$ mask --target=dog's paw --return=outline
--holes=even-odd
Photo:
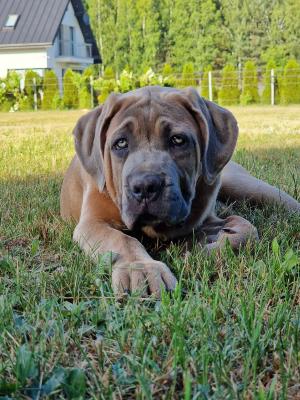
[[[176,279],[168,267],[164,263],[153,260],[148,260],[146,261],[137,261],[130,263],[122,263],[113,267],[112,276],[112,285],[115,293],[119,295],[131,292],[137,292],[144,297],[148,294],[154,295],[155,297],[159,298],[163,289],[170,291],[174,290],[177,283]]]

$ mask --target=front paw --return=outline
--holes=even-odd
[[[164,263],[153,260],[148,260],[146,261],[138,261],[118,264],[113,267],[112,276],[112,285],[115,293],[119,295],[130,292],[138,292],[143,296],[150,294],[160,299],[162,289],[165,289],[170,291],[175,289],[177,283],[176,279],[168,267]]]

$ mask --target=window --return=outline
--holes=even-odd
[[[73,56],[75,55],[74,52],[75,48],[74,50],[74,27],[69,26],[71,27],[69,27],[70,31],[70,52],[71,54],[69,55]]]
[[[19,18],[19,15],[15,14],[12,14],[8,15],[8,16],[4,27],[7,28],[15,28],[16,25]]]

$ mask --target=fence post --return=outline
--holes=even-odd
[[[212,101],[213,101],[213,97],[212,84],[212,71],[209,71],[208,73],[208,77],[209,93],[209,100]]]
[[[271,69],[271,81],[270,79],[271,85],[271,105],[274,106],[275,102],[275,78],[274,69]]]
[[[33,78],[33,82],[34,96],[34,110],[37,111],[37,91],[36,78]]]
[[[93,77],[91,74],[90,79],[90,88],[91,104],[91,108],[94,108],[94,98],[93,83]]]

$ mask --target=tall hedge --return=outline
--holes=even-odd
[[[39,91],[41,83],[41,78],[39,74],[34,71],[30,70],[27,70],[25,74],[25,78],[24,91],[27,98],[28,109],[33,109],[34,107],[34,86],[36,86],[37,100],[40,104]]]
[[[193,63],[186,63],[188,64],[184,64],[182,71],[182,78],[180,84],[181,88],[182,87],[196,86],[195,72]]]
[[[280,99],[282,104],[291,104],[300,103],[300,65],[296,60],[292,59],[287,62],[285,66],[283,75],[281,81],[281,89],[280,93],[281,97]]]
[[[276,68],[276,64],[274,60],[272,59],[270,60],[269,60],[266,66],[266,68],[263,79],[264,83],[264,88],[262,93],[262,97],[261,99],[262,103],[266,104],[270,104],[271,102],[271,70]],[[275,100],[276,98],[276,92],[275,94]]]
[[[251,61],[247,61],[245,64],[243,71],[243,76],[242,93],[240,98],[241,100],[241,104],[245,105],[249,104],[256,103],[259,101],[258,87],[257,70],[255,64]]]
[[[78,88],[75,82],[75,77],[73,72],[71,69],[67,69],[67,70],[64,75],[63,82],[63,103],[64,107],[69,109],[72,108],[78,108],[79,104]]]
[[[53,109],[57,108],[57,106],[59,98],[59,89],[57,76],[53,70],[47,70],[45,73],[44,77],[43,92],[42,109],[45,110]]]
[[[224,68],[222,72],[222,76],[221,87],[218,94],[218,102],[222,105],[226,105],[237,104],[239,101],[240,92],[238,86],[238,73],[234,66],[228,63]]]

